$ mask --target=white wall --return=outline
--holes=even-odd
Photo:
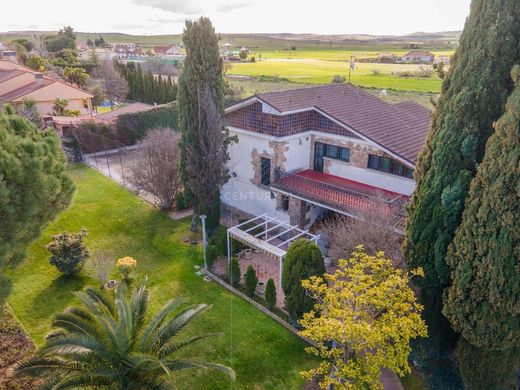
[[[230,128],[230,135],[237,135],[240,141],[230,146],[229,151],[231,159],[229,165],[231,176],[230,180],[221,188],[221,198],[222,202],[252,215],[260,215],[268,212],[272,216],[276,215],[276,199],[271,199],[271,191],[259,187],[249,181],[254,177],[254,172],[251,160],[251,152],[256,148],[259,153],[265,152],[270,154],[274,152],[268,145],[269,141],[265,138],[247,134],[233,132]]]
[[[290,149],[284,153],[286,158],[285,167],[286,172],[291,172],[291,171],[307,169],[311,168],[310,164],[311,148],[311,136],[308,134],[299,134],[301,135],[288,137],[282,140],[289,143],[285,146]]]
[[[366,168],[355,167],[346,162],[340,161],[333,159],[326,159],[330,161],[329,173],[333,175],[343,177],[351,180],[370,185],[406,195],[411,195],[415,187],[415,182],[414,180]]]

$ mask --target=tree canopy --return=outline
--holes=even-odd
[[[74,191],[74,185],[68,173],[67,163],[57,135],[54,129],[39,130],[26,119],[16,115],[13,107],[7,106],[0,110],[0,221],[0,291],[0,304],[10,292],[10,282],[3,274],[6,266],[10,266],[23,259],[26,249],[33,239],[38,237],[42,228],[69,205]]]
[[[225,165],[229,157],[227,151],[228,138],[225,130],[222,125],[222,118],[224,111],[224,92],[223,63],[219,53],[218,38],[209,18],[202,17],[196,21],[186,21],[186,25],[183,35],[183,42],[186,49],[186,58],[182,72],[179,78],[178,96],[179,118],[179,127],[181,131],[181,170],[186,188],[190,190],[195,202],[194,223],[195,228],[198,213],[208,213],[208,226],[214,226],[218,224],[220,207],[219,202],[220,196],[219,192],[220,188],[228,179]],[[201,189],[195,181],[198,176],[204,176],[213,179]],[[200,164],[206,160],[206,165],[197,170],[193,168],[195,164]],[[212,149],[212,155],[208,155],[203,146]],[[218,154],[218,160],[213,154]],[[210,171],[205,170],[210,167]]]
[[[303,373],[308,380],[317,376],[321,377],[321,388],[326,389],[330,384],[342,389],[383,389],[380,379],[381,368],[387,368],[401,375],[409,373],[408,357],[411,351],[410,340],[419,337],[425,337],[427,333],[426,326],[420,315],[422,308],[416,301],[415,294],[409,286],[411,275],[422,274],[421,270],[410,274],[393,266],[392,260],[386,259],[381,251],[373,256],[367,255],[362,247],[358,247],[349,260],[340,259],[338,269],[332,274],[327,274],[323,277],[315,276],[303,281],[303,286],[308,293],[318,303],[299,321],[303,328],[300,334],[316,343],[316,347],[308,347],[307,351],[317,355],[323,359],[319,367]]]
[[[453,281],[445,296],[443,312],[457,331],[472,345],[491,350],[506,350],[520,346],[520,275],[518,261],[520,253],[520,148],[520,66],[516,66],[512,74],[517,87],[509,99],[503,116],[497,121],[494,134],[490,138],[486,146],[485,156],[472,183],[463,216],[462,222],[448,251],[447,262],[452,269]]]

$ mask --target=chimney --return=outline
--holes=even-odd
[[[38,85],[39,84],[43,83],[43,73],[37,72],[35,74],[34,72],[35,81]]]

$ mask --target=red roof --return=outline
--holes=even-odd
[[[37,82],[36,81],[32,82],[14,90],[12,90],[2,95],[0,95],[0,99],[7,101],[10,101],[22,96],[26,95],[39,89],[56,82],[57,81],[49,78],[42,78],[41,81]]]
[[[311,201],[354,215],[359,211],[382,205],[389,208],[396,207],[400,209],[409,200],[408,196],[389,191],[361,183],[335,176],[308,169],[288,176],[283,177],[274,184],[273,188],[301,197],[304,199]]]
[[[430,119],[429,110],[419,104],[411,102],[396,104],[388,103],[362,89],[349,84],[333,84],[325,86],[321,86],[257,94],[258,98],[282,113],[296,110],[317,109],[349,127],[358,133],[408,161],[415,164],[426,139],[429,129]]]

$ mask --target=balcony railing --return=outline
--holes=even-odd
[[[356,217],[362,217],[375,208],[385,213],[390,213],[394,215],[400,228],[404,227],[406,203],[410,199],[406,196],[379,189],[318,172],[307,170],[295,172],[282,172],[278,170],[275,174],[275,180],[271,186],[274,190],[278,190],[326,207]]]

